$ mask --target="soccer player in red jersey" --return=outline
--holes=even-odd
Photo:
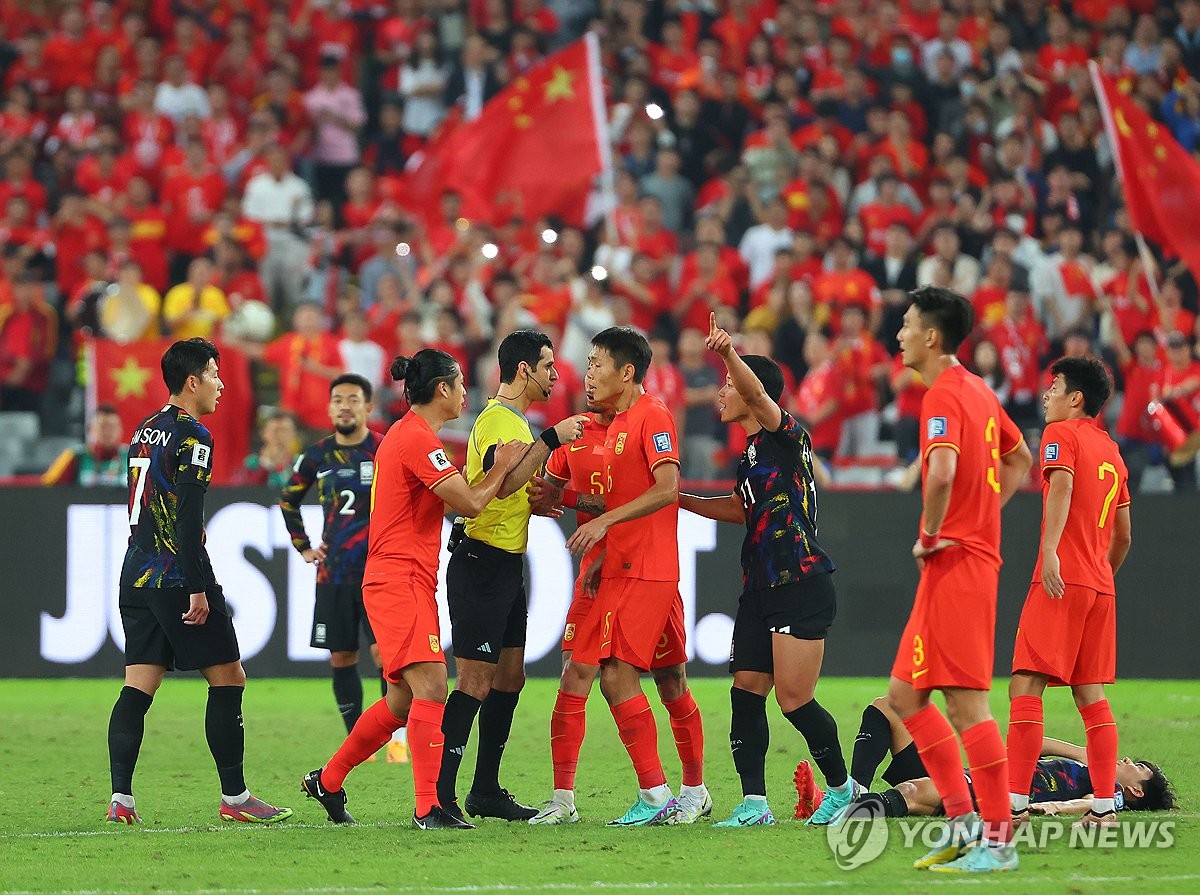
[[[1112,383],[1101,361],[1082,358],[1062,358],[1051,366],[1053,381],[1042,397],[1047,424],[1042,437],[1043,518],[1040,553],[1018,627],[1014,651],[1008,740],[1010,801],[1014,820],[1028,820],[1030,783],[1035,770],[1044,731],[1042,694],[1047,686],[1070,686],[1085,727],[1087,759],[1095,799],[1078,825],[1116,825],[1115,777],[1118,749],[1117,727],[1103,688],[1115,680],[1115,573],[1125,559],[1131,542],[1130,501],[1127,470],[1116,444],[1094,421],[1112,392]]]
[[[436,592],[443,514],[447,505],[462,516],[474,517],[496,496],[509,469],[520,459],[528,445],[516,442],[498,443],[493,468],[471,487],[448,459],[436,432],[448,421],[459,417],[467,399],[461,369],[449,353],[424,348],[412,357],[396,357],[391,366],[392,379],[403,382],[411,411],[393,425],[377,449],[371,498],[371,525],[362,596],[379,649],[388,694],[363,713],[346,739],[326,765],[303,776],[301,791],[320,802],[334,823],[352,824],[342,783],[349,772],[384,746],[398,727],[408,726],[415,794],[414,825],[421,829],[449,828],[464,829],[471,826],[445,812],[437,802],[436,788],[443,743],[441,728],[447,689],[447,670],[441,644]]]
[[[1000,558],[1000,510],[1025,478],[1032,459],[1021,435],[984,382],[959,364],[954,354],[972,329],[974,312],[966,298],[943,288],[925,287],[913,292],[898,337],[904,364],[917,372],[929,387],[922,404],[921,444],[923,499],[920,536],[912,551],[922,572],[916,597],[891,673],[888,704],[904,722],[943,800],[949,822],[936,846],[913,866],[978,871],[1015,869],[1018,862],[1011,840],[1011,820],[1005,797],[1007,774],[1005,746],[987,705],[993,667],[995,614]],[[955,730],[962,738],[983,820],[983,847],[966,849],[981,833],[962,768]],[[946,697],[949,723],[929,697],[936,688]]]
[[[679,594],[678,521],[679,454],[673,415],[662,401],[644,392],[641,384],[652,355],[646,338],[628,327],[612,327],[594,336],[585,381],[589,406],[610,408],[615,414],[604,444],[605,496],[577,498],[576,508],[599,515],[578,528],[567,542],[573,553],[585,554],[606,537],[603,560],[590,566],[588,586],[598,595],[582,630],[577,629],[571,664],[599,666],[600,685],[637,773],[640,796],[623,816],[610,824],[616,826],[645,826],[693,820],[711,812],[711,800],[703,783],[703,732],[701,716],[685,680],[686,651],[682,602]],[[656,725],[640,683],[640,674],[657,666],[671,669],[657,680],[683,760],[683,784],[679,801],[668,788],[658,750]]]

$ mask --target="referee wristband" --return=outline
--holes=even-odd
[[[579,494],[576,490],[566,489],[563,491],[562,505],[567,508],[574,509],[577,507]]]
[[[922,547],[926,549],[931,549],[935,547],[939,541],[940,531],[929,534],[922,528],[920,532],[919,540]]]
[[[555,450],[561,446],[561,441],[556,431],[553,427],[549,427],[541,432],[539,439],[546,443],[550,450]]]

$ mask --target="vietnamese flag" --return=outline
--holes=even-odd
[[[611,165],[597,39],[590,33],[517,77],[485,105],[479,117],[471,122],[448,122],[423,150],[412,157],[402,179],[402,202],[423,216],[429,226],[438,222],[439,197],[450,188],[462,194],[462,214],[470,220],[500,223],[516,214],[529,221],[554,213],[575,224],[581,223],[593,178]]]
[[[1194,224],[1200,205],[1200,166],[1175,139],[1167,127],[1153,120],[1092,62],[1089,66],[1110,142],[1114,146],[1118,172],[1123,185],[1127,207],[1133,227],[1145,237],[1159,244],[1170,254],[1183,260],[1195,277],[1200,280],[1200,228]]]
[[[89,419],[99,404],[110,404],[116,407],[124,429],[124,439],[127,443],[138,424],[166,404],[170,396],[162,380],[160,360],[174,340],[168,339],[145,340],[122,345],[108,339],[88,339],[85,348],[87,411]],[[220,351],[219,372],[224,388],[215,413],[200,419],[213,435],[213,483],[219,485],[231,484],[249,452],[254,421],[255,403],[251,382],[249,361],[245,355],[217,344]]]

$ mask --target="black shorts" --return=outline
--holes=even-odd
[[[368,644],[374,644],[376,639],[371,629],[363,604],[361,580],[339,584],[327,583],[317,583],[310,646],[332,651],[345,652],[358,651],[360,642],[360,631]]]
[[[211,585],[206,591],[210,614],[203,625],[186,625],[181,618],[190,609],[190,595],[186,588],[151,589],[121,586],[119,596],[119,607],[126,640],[126,665],[157,665],[172,670],[195,670],[239,661],[240,653],[231,613],[219,585]]]
[[[524,584],[524,555],[508,552],[471,538],[464,538],[452,555],[447,568],[447,595],[454,655],[459,658],[473,659],[494,664],[498,662],[501,648],[525,647],[527,624],[527,599]]]
[[[774,673],[772,634],[787,634],[802,640],[823,640],[836,615],[836,595],[831,574],[826,572],[784,585],[743,593],[739,601],[732,639],[729,667],[730,672],[746,671]]]

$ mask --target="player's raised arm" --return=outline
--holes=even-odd
[[[520,441],[500,442],[495,445],[493,464],[484,477],[474,485],[469,485],[461,475],[453,475],[433,488],[434,492],[457,514],[470,518],[476,517],[498,494],[512,466],[518,462],[529,446]]]
[[[778,403],[770,398],[759,379],[733,348],[731,335],[716,325],[716,312],[710,314],[710,331],[706,339],[706,346],[722,357],[726,365],[732,384],[760,425],[769,432],[779,431],[782,421],[782,411]]]

